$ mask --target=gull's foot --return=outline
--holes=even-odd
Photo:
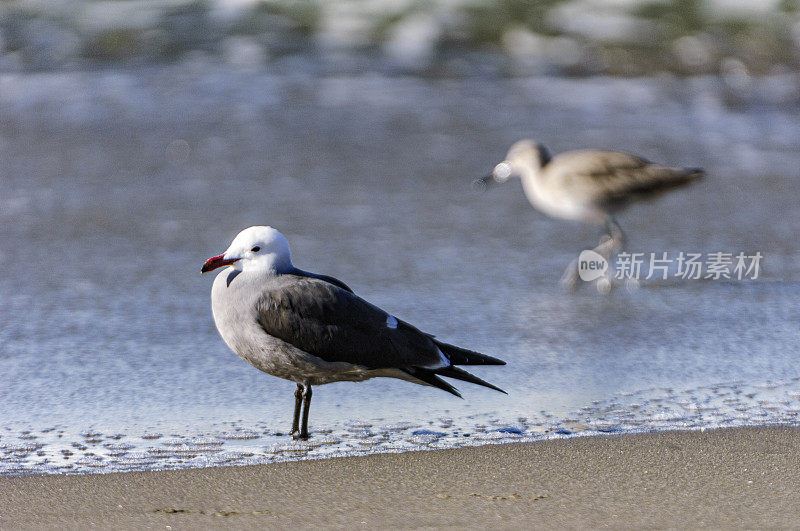
[[[307,433],[308,432],[304,433],[297,431],[299,432],[293,432],[291,435],[293,439],[298,440],[308,440],[309,438],[309,434]]]

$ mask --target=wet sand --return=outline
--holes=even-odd
[[[0,479],[0,528],[89,527],[187,528],[192,527],[341,527],[345,526],[460,527],[603,527],[800,527],[800,428],[746,428],[582,438],[445,450],[236,467],[98,475],[42,476]]]

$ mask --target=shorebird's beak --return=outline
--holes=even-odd
[[[480,190],[485,190],[494,180],[493,172],[490,172],[489,174],[473,181],[473,186]]]
[[[206,262],[205,262],[201,270],[201,273],[206,273],[212,271],[221,267],[227,266],[232,264],[238,260],[238,258],[234,259],[226,259],[223,254],[209,258]]]

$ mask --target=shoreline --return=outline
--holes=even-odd
[[[403,527],[487,526],[594,527],[608,525],[619,527],[791,527],[800,525],[800,427],[747,427],[567,438],[523,443],[492,444],[463,448],[298,461],[246,466],[102,474],[28,476],[0,478],[0,528],[62,527],[81,528],[97,525],[105,527],[221,526],[232,527],[311,525],[325,527],[368,525]]]

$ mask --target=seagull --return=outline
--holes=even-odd
[[[503,390],[461,369],[455,365],[505,365],[504,361],[442,342],[357,296],[346,284],[332,277],[301,270],[293,266],[288,241],[278,230],[268,226],[253,226],[241,231],[223,254],[209,258],[202,267],[202,274],[225,267],[215,278],[211,293],[212,313],[218,332],[231,350],[260,371],[297,383],[291,436],[302,439],[308,439],[308,416],[313,386],[340,381],[361,381],[376,377],[390,377],[439,388],[461,398],[457,389],[439,377],[443,376],[481,385],[505,394]]]
[[[614,217],[616,213],[635,201],[653,198],[668,190],[688,184],[704,176],[703,169],[662,166],[627,152],[589,149],[568,151],[552,157],[546,147],[531,140],[520,140],[512,145],[503,161],[496,165],[490,174],[476,181],[484,186],[494,181],[503,183],[512,177],[521,177],[524,192],[532,206],[552,217],[605,226],[606,234],[594,251],[607,259],[624,246],[624,234]],[[575,289],[578,277],[578,261],[576,258],[566,269],[561,281],[568,290]]]

